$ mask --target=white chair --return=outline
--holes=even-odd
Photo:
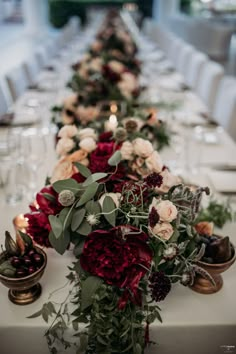
[[[186,73],[188,70],[190,66],[191,61],[191,57],[194,55],[195,51],[193,47],[188,45],[185,45],[182,49],[178,58],[177,67],[178,71],[185,77]]]
[[[187,69],[185,73],[185,80],[186,82],[191,88],[196,89],[198,85],[198,82],[201,76],[202,70],[204,65],[208,60],[207,56],[204,54],[198,51],[194,51],[193,55],[191,56],[189,64]]]
[[[0,117],[5,114],[6,114],[8,110],[8,106],[7,101],[4,94],[2,89],[0,85]]]
[[[169,54],[169,58],[173,64],[176,69],[178,69],[178,65],[177,64],[180,57],[181,49],[183,48],[184,44],[184,43],[181,39],[175,38],[175,39],[172,43],[171,50],[170,48]]]
[[[27,59],[23,65],[24,65],[25,71],[30,85],[34,85],[36,83],[36,79],[41,69],[41,68],[37,59],[37,55],[35,52],[31,57]]]
[[[202,71],[197,87],[197,93],[207,106],[210,113],[212,112],[216,98],[216,96],[220,81],[222,78],[224,74],[224,70],[222,66],[216,63],[211,61],[207,61],[204,65]]]
[[[21,65],[13,69],[8,73],[6,75],[6,81],[13,101],[14,101],[25,91],[30,84],[30,83],[25,70],[25,64],[21,64]]]
[[[219,87],[216,98],[216,101],[214,106],[212,115],[214,120],[225,128],[228,133],[236,140],[236,80],[234,77],[226,76],[221,80]]]

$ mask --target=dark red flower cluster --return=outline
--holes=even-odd
[[[53,190],[52,186],[45,186],[36,196],[36,201],[38,205],[37,209],[34,204],[30,206],[31,212],[24,215],[28,220],[27,232],[33,239],[39,245],[47,247],[51,247],[48,237],[51,227],[48,218],[49,215],[55,215],[59,213],[64,207],[59,203],[58,198],[58,193]]]
[[[121,301],[119,308],[123,308],[129,298],[128,293],[132,292],[136,304],[138,301],[141,306],[141,297],[138,291],[138,285],[141,279],[150,267],[152,258],[152,252],[147,243],[148,237],[145,233],[134,227],[128,225],[126,226],[118,226],[108,231],[104,230],[98,230],[89,234],[86,239],[80,261],[82,268],[89,273],[97,276],[103,278],[106,283],[126,290],[124,297]]]
[[[160,271],[158,272],[156,272],[152,273],[149,279],[150,283],[149,287],[151,288],[151,298],[157,302],[164,300],[166,296],[167,296],[171,289],[171,283],[169,277],[166,276],[164,272]]]
[[[153,207],[152,206],[151,212],[149,214],[149,224],[152,229],[159,221],[160,219],[160,217],[155,208]]]
[[[90,157],[90,161],[89,168],[92,173],[100,172],[109,173],[113,173],[113,175],[111,175],[110,179],[114,180],[124,178],[122,177],[126,174],[125,173],[124,167],[120,163],[117,168],[108,164],[108,159],[112,156],[114,152],[120,148],[120,146],[115,144],[116,143],[112,141],[110,142],[100,142],[97,144],[97,148],[91,153]]]
[[[103,65],[102,72],[105,78],[107,78],[111,83],[115,83],[119,82],[121,78],[120,74],[117,73],[112,70],[109,66],[110,65]]]
[[[152,188],[153,187],[161,187],[161,186],[163,182],[163,176],[158,173],[155,172],[147,176],[144,180],[148,186]]]

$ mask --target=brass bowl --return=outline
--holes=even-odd
[[[18,278],[13,278],[5,276],[0,273],[0,280],[2,284],[9,288],[8,296],[11,302],[20,305],[24,305],[29,304],[35,301],[41,296],[42,288],[38,281],[39,281],[43,274],[47,263],[47,256],[45,252],[41,248],[34,246],[37,252],[43,256],[43,263],[41,267],[36,271],[34,273],[24,277]],[[7,254],[8,253],[4,252],[0,254],[0,264],[7,259]]]
[[[197,274],[195,278],[193,286],[191,286],[191,289],[199,293],[204,294],[212,294],[217,292],[222,288],[223,284],[223,279],[221,275],[221,273],[225,272],[235,261],[236,260],[236,256],[234,247],[231,243],[232,253],[231,258],[227,261],[223,263],[212,263],[214,264],[204,262],[199,260],[196,264],[205,270],[211,275],[214,280],[215,284],[215,287],[210,281],[210,280],[203,278],[201,275]]]

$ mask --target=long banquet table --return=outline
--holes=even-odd
[[[210,295],[204,295],[193,292],[192,290],[181,285],[174,285],[172,291],[160,306],[163,311],[163,323],[156,322],[150,326],[150,339],[157,343],[146,350],[146,354],[190,354],[216,354],[236,352],[236,263],[223,275],[224,281],[224,286],[218,293]],[[45,273],[40,282],[43,289],[42,296],[34,303],[23,307],[15,305],[8,300],[8,289],[0,284],[0,354],[47,354],[48,350],[44,333],[48,326],[41,318],[27,319],[26,317],[40,309],[44,303],[48,301],[50,294],[57,289],[61,289],[52,296],[53,302],[66,297],[66,288],[62,288],[66,281],[65,276],[68,272],[67,266],[71,264],[74,258],[71,251],[67,251],[65,255],[61,256],[51,249],[47,249],[48,263]],[[236,145],[226,133],[220,130],[220,144],[206,144],[200,158],[201,164],[197,174],[187,176],[192,182],[201,185],[207,185],[214,191],[208,173],[211,167],[226,160],[231,163],[236,163]],[[6,205],[3,191],[1,188],[0,193],[0,243],[3,243],[5,229],[14,233],[12,220],[16,215],[28,211],[28,201],[26,197],[16,206]],[[39,174],[38,189],[42,187],[43,180],[51,170],[56,158],[54,147],[54,131],[49,129],[46,135],[47,145],[47,157]],[[232,241],[236,246],[236,222],[226,224],[223,230],[215,230],[223,235],[229,235]],[[164,161],[170,161],[173,155],[173,148],[165,148],[162,154]],[[217,198],[224,198],[218,194]],[[183,130],[191,128],[182,127]]]

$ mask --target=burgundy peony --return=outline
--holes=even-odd
[[[111,142],[111,141],[113,137],[113,133],[109,131],[108,132],[104,132],[99,135],[99,142]]]
[[[141,305],[141,295],[138,290],[138,286],[141,278],[145,275],[151,264],[152,256],[152,252],[147,244],[148,236],[135,227],[129,226],[118,226],[108,231],[102,230],[98,230],[90,233],[86,239],[80,261],[82,268],[89,273],[97,276],[103,278],[106,283],[120,288],[125,290],[124,294],[120,301],[119,308],[123,308],[128,300],[130,291],[134,297],[131,300]]]
[[[63,207],[59,202],[58,199],[58,193],[54,191],[53,187],[51,186],[45,186],[36,196],[36,200],[39,207],[39,209],[43,210],[44,213],[48,215],[52,215],[51,214],[55,215],[61,211]],[[49,198],[48,198],[44,195],[48,195]]]
[[[37,212],[28,213],[24,215],[28,220],[28,222],[27,233],[32,237],[35,242],[41,246],[50,247],[51,247],[51,245],[48,238],[49,232],[51,231],[51,227],[48,218],[48,216],[44,213],[40,211],[35,211]]]

